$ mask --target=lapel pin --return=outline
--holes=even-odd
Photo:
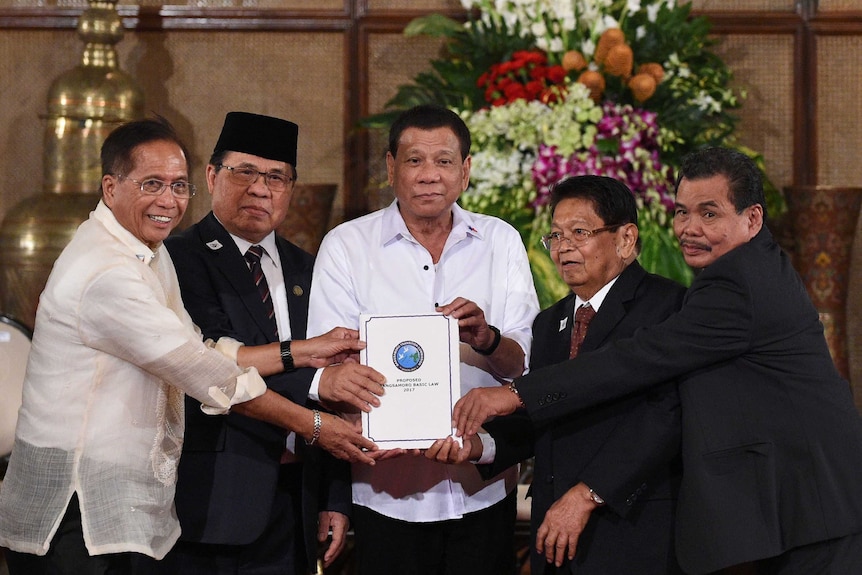
[[[213,251],[221,249],[223,246],[218,240],[214,240],[207,243],[205,244]]]
[[[565,317],[560,320],[560,326],[558,331],[562,331],[565,329],[566,329],[568,317]]]

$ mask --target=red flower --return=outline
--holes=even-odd
[[[504,93],[509,102],[522,98],[526,98],[526,92],[523,86],[519,84],[513,83],[505,88]]]
[[[548,68],[548,76],[547,76],[551,83],[556,84],[562,84],[566,77],[566,70],[561,66],[557,65]]]
[[[566,75],[565,70],[560,66],[547,66],[547,56],[542,51],[516,51],[510,60],[492,65],[477,81],[478,87],[486,89],[484,95],[486,100],[496,107],[519,99],[538,100],[545,102],[556,101],[564,90],[563,85]]]
[[[527,83],[525,89],[529,100],[533,100],[538,99],[540,95],[544,91],[545,87],[543,82],[536,80],[534,80]]]
[[[529,51],[523,50],[521,51],[516,51],[513,55],[513,60],[521,60],[528,63],[532,63],[541,65],[547,63],[547,57],[543,52],[537,51]]]

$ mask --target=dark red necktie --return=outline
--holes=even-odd
[[[261,245],[252,245],[244,255],[264,306],[269,319],[272,323],[273,331],[276,340],[278,340],[278,332],[274,309],[267,281],[262,269],[261,260],[264,250]]]
[[[575,314],[575,321],[572,332],[570,352],[570,358],[576,357],[581,346],[585,338],[589,324],[597,313],[591,305],[582,305],[577,310]]]

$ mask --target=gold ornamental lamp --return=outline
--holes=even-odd
[[[101,177],[100,148],[105,138],[116,126],[143,116],[143,94],[130,76],[118,68],[115,46],[122,38],[124,33],[121,19],[116,9],[116,0],[90,0],[78,23],[77,34],[86,43],[80,64],[57,78],[49,89],[46,115],[40,117],[46,122],[44,145],[44,180],[42,193],[19,202],[7,214],[0,229],[0,312],[9,315],[32,329],[39,295],[43,289],[54,262],[79,225],[95,207],[100,197],[99,184]]]

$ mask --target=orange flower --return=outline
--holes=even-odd
[[[632,77],[628,84],[629,87],[632,91],[634,98],[639,102],[643,102],[654,94],[656,90],[657,84],[653,76],[646,73],[639,73]]]
[[[619,44],[610,48],[606,56],[604,63],[604,70],[609,74],[621,77],[625,79],[631,75],[633,63],[633,53],[631,48],[626,44]]]
[[[637,72],[640,73],[644,73],[648,74],[654,78],[657,85],[662,82],[664,74],[664,71],[661,65],[654,62],[650,62],[639,65]]]
[[[624,33],[618,28],[612,28],[606,30],[601,36],[598,42],[594,56],[595,61],[599,63],[603,63],[611,48],[617,45],[623,44],[625,41]]]
[[[563,56],[561,64],[564,70],[569,71],[580,71],[587,67],[587,61],[581,52],[574,50],[569,50]]]
[[[590,96],[592,100],[598,103],[600,100],[606,85],[604,77],[598,72],[590,70],[585,71],[579,76],[578,81],[586,86],[590,91]]]

